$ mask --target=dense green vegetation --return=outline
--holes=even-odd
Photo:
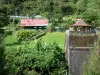
[[[77,18],[82,18],[89,24],[95,26],[93,27],[99,26],[100,22],[99,23],[100,19],[100,0],[48,0],[50,1],[46,0],[2,0],[0,1],[7,9],[7,11],[9,15],[21,15],[28,16],[32,18],[34,18],[35,15],[42,15],[44,19],[45,18],[49,19],[49,20],[52,24],[54,26],[64,26],[65,29],[65,27],[68,28],[70,24],[72,24],[74,19]]]
[[[34,48],[22,47],[16,48],[12,47],[8,48],[5,52],[6,56],[5,59],[6,57],[6,66],[5,66],[9,73],[9,75],[63,75],[61,74],[65,75],[65,74],[67,67],[64,56],[64,54],[63,50],[59,47],[57,43],[47,44],[46,44],[40,40],[38,40],[35,44]]]
[[[5,63],[4,52],[5,48],[4,50],[4,40],[3,42],[4,38],[4,29],[2,27],[6,26],[9,20],[7,15],[7,11],[5,7],[2,6],[2,8],[0,4],[0,6],[0,75],[3,75],[5,73],[4,68]]]
[[[19,30],[18,32],[17,30],[16,37],[20,43],[22,41],[28,40],[34,36],[36,36],[36,35],[38,32],[34,30]]]
[[[95,27],[99,27],[100,23],[100,0],[0,0],[0,75],[64,75],[66,70],[67,70],[66,67],[64,56],[64,49],[63,51],[64,45],[64,35],[66,34],[59,32],[47,33],[45,36],[41,37],[43,35],[37,35],[38,39],[36,40],[31,39],[31,41],[29,38],[35,34],[35,32],[32,32],[32,35],[30,31],[23,32],[19,31],[16,35],[19,20],[17,19],[12,23],[10,22],[13,22],[12,19],[9,20],[8,16],[13,15],[29,16],[30,18],[34,18],[35,15],[41,15],[43,19],[44,18],[48,19],[49,21],[50,26],[54,32],[56,30],[55,27],[60,27],[59,30],[66,31],[64,30],[68,29],[71,24],[73,24],[75,19],[80,18],[84,19],[87,23],[94,26]],[[93,60],[92,60],[91,56],[90,59],[91,65],[90,63],[89,68],[87,67],[85,73],[84,71],[84,75],[98,75],[100,72],[99,66],[97,66],[95,62],[97,62],[97,64],[99,64],[98,62],[100,61],[97,56],[95,57],[93,55]],[[5,41],[3,41],[4,37],[4,29],[6,29],[5,32]],[[43,42],[42,41],[38,41],[42,38]],[[58,43],[59,44],[54,43],[54,41]],[[4,47],[4,42],[5,44],[5,49]],[[29,40],[27,42],[26,39],[27,39]],[[9,24],[8,25],[8,26],[5,25]],[[17,34],[18,38],[16,36]],[[19,41],[17,40],[20,39]],[[21,41],[23,42],[18,42]],[[5,52],[5,56],[4,54]]]
[[[6,65],[5,66],[8,73],[13,75],[16,74],[33,75],[33,74],[36,75],[45,75],[43,74],[52,75],[59,75],[63,74],[64,75],[66,71],[67,67],[66,61],[65,63],[64,51],[61,47],[65,46],[64,45],[64,39],[65,33],[58,32],[54,32],[52,33],[48,33],[42,37],[37,39],[38,40],[34,40],[24,41],[26,43],[16,43],[18,42],[16,36],[16,34],[9,35],[6,37],[5,38],[6,49],[5,53],[6,57],[5,56],[6,61]],[[43,42],[41,40],[42,38]],[[55,38],[58,37],[60,38]],[[11,41],[9,40],[12,39]],[[59,40],[60,39],[62,40]],[[18,65],[19,64],[21,65]]]

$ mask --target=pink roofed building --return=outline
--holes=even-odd
[[[26,28],[39,28],[37,29],[42,28],[46,28],[48,25],[48,20],[38,19],[21,19],[20,22],[20,26]]]

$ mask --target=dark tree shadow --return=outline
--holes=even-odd
[[[13,42],[15,43],[4,44],[7,46],[11,46],[22,45],[22,43],[20,42]]]

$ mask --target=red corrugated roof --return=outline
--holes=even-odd
[[[48,26],[48,20],[44,20],[36,19],[21,19],[20,24],[20,26]]]
[[[77,19],[79,20],[74,24],[71,26],[91,26],[87,24],[80,18],[81,19]]]

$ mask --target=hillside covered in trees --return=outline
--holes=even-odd
[[[72,25],[73,20],[76,18],[82,18],[89,24],[94,26],[94,27],[99,25],[100,24],[99,20],[100,22],[100,0],[0,0],[0,3],[7,8],[7,13],[10,15],[17,15],[28,16],[34,18],[35,15],[41,15],[48,19],[50,19],[48,20],[54,24],[52,25],[58,25],[56,26],[60,25],[60,26],[62,25],[66,27],[67,29],[71,23]]]

